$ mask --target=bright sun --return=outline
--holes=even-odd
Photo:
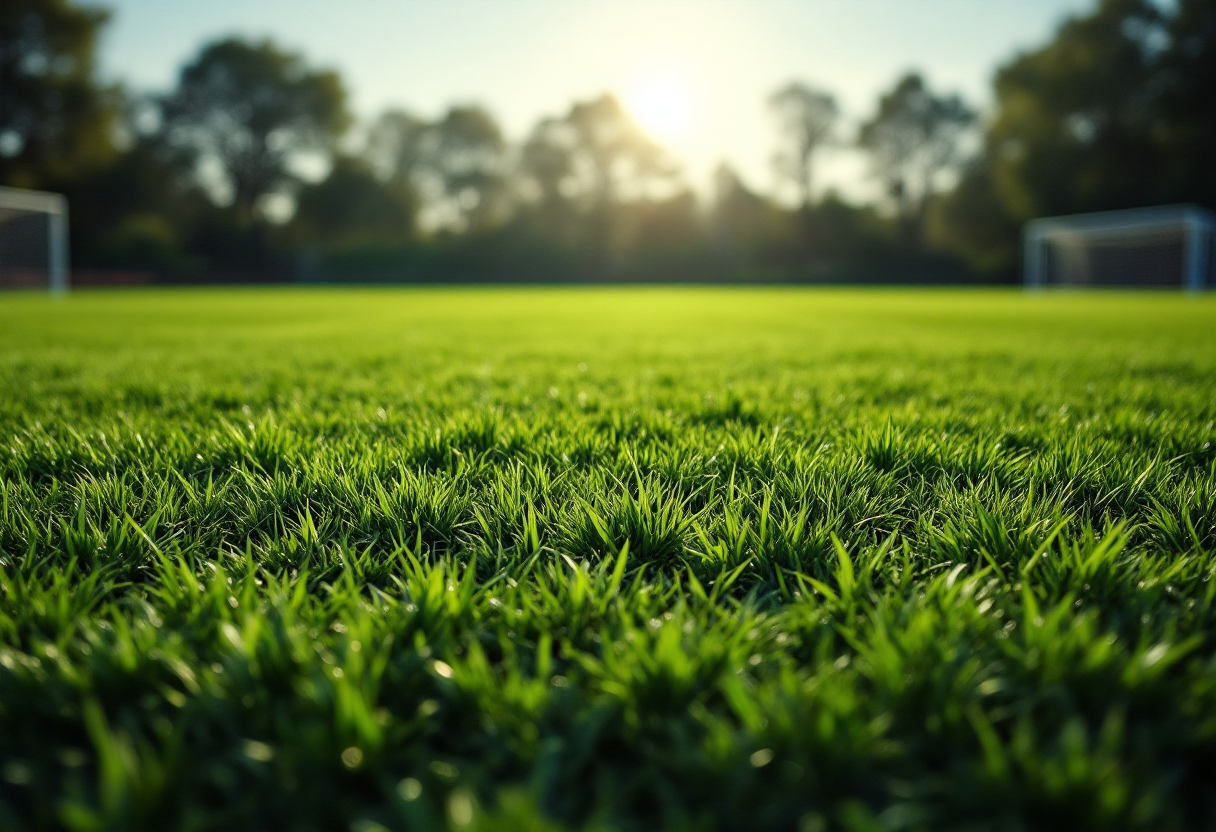
[[[687,84],[679,75],[666,71],[648,73],[634,84],[627,97],[627,106],[643,129],[658,139],[672,139],[684,135],[689,129],[692,113],[692,103]]]

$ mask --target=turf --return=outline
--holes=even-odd
[[[308,829],[875,830],[1214,829],[1216,818],[1216,298],[1155,294],[1027,294],[1001,291],[591,289],[116,292],[0,297],[0,829]]]

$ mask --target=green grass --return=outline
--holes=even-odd
[[[297,830],[875,830],[1216,829],[1216,298],[1179,295],[781,289],[153,291],[0,298],[0,829]]]

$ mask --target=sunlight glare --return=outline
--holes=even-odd
[[[671,71],[654,71],[643,76],[633,86],[627,98],[627,106],[642,128],[657,139],[672,139],[686,134],[690,126],[692,114],[692,101],[688,86],[681,76]]]

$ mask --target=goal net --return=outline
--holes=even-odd
[[[67,291],[69,283],[69,273],[66,199],[59,194],[0,187],[0,288],[39,288],[59,292]]]
[[[1024,275],[1026,286],[1094,286],[1184,288],[1195,291],[1216,288],[1213,245],[1216,238],[1216,214],[1193,205],[1178,205],[1038,219],[1027,224],[1024,234]]]

